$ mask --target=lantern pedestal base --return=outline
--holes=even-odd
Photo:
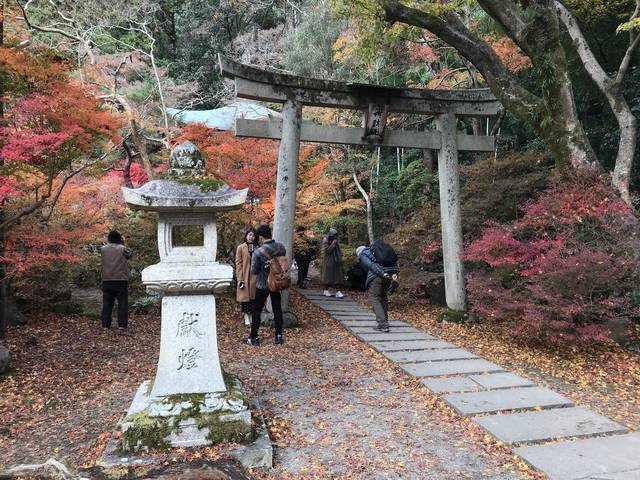
[[[147,380],[141,384],[125,417],[120,424],[121,438],[120,453],[125,454],[143,451],[209,445],[221,442],[245,443],[251,441],[253,436],[250,405],[242,384],[238,378],[229,374],[225,374],[227,392],[181,394],[162,397],[151,397],[151,381]]]

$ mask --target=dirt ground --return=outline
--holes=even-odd
[[[271,472],[246,472],[256,478],[327,478],[520,479],[528,475],[523,466],[514,460],[506,448],[487,438],[476,426],[456,415],[425,388],[350,335],[337,322],[293,291],[291,306],[301,320],[300,327],[287,331],[285,346],[270,344],[271,329],[262,329],[263,345],[258,348],[242,345],[239,340],[248,333],[232,303],[224,298],[218,304],[220,356],[224,368],[241,376],[251,396],[260,400],[275,448],[275,469]],[[102,330],[97,319],[80,316],[43,315],[10,330],[8,345],[14,356],[14,370],[0,382],[0,462],[4,466],[26,463],[41,463],[52,456],[79,470],[93,468],[140,382],[154,375],[159,343],[159,317],[133,316],[128,335]],[[176,464],[202,460],[227,461],[225,445],[212,448],[182,449],[157,458],[157,465],[176,468]]]

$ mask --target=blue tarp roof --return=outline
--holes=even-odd
[[[193,123],[203,123],[209,127],[221,130],[235,130],[235,121],[237,118],[256,119],[266,119],[270,116],[281,117],[280,113],[270,109],[258,103],[237,101],[230,104],[224,107],[212,110],[181,110],[168,107],[167,112],[179,122],[184,124]]]

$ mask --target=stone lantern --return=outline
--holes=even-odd
[[[162,293],[160,354],[155,379],[141,385],[121,426],[123,451],[204,445],[219,441],[242,441],[251,437],[251,416],[247,399],[237,378],[223,373],[220,364],[217,345],[215,295],[226,290],[232,282],[233,267],[216,262],[217,234],[215,213],[240,208],[245,202],[247,189],[238,191],[216,180],[198,178],[204,175],[204,163],[197,147],[190,142],[185,142],[172,150],[169,179],[152,181],[137,189],[122,188],[125,201],[131,209],[159,212],[158,239],[160,262],[142,270],[142,281],[148,290]]]

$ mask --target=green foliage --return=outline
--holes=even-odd
[[[430,192],[437,191],[437,175],[430,175],[426,170],[421,160],[415,160],[406,166],[397,177],[396,184],[397,194],[398,211],[404,218],[408,218],[426,199]]]
[[[133,89],[127,93],[127,97],[136,103],[143,103],[148,100],[154,98],[157,94],[155,81],[147,77],[138,85]]]
[[[331,9],[327,0],[319,2],[309,1],[303,5],[304,17],[296,29],[290,31],[285,38],[285,55],[282,62],[284,68],[300,76],[327,78],[331,76],[334,70],[332,46],[347,25],[343,18],[337,18],[335,14]]]
[[[66,301],[59,302],[51,305],[49,309],[51,312],[65,315],[70,314],[83,314],[83,306],[75,301],[68,300]]]

